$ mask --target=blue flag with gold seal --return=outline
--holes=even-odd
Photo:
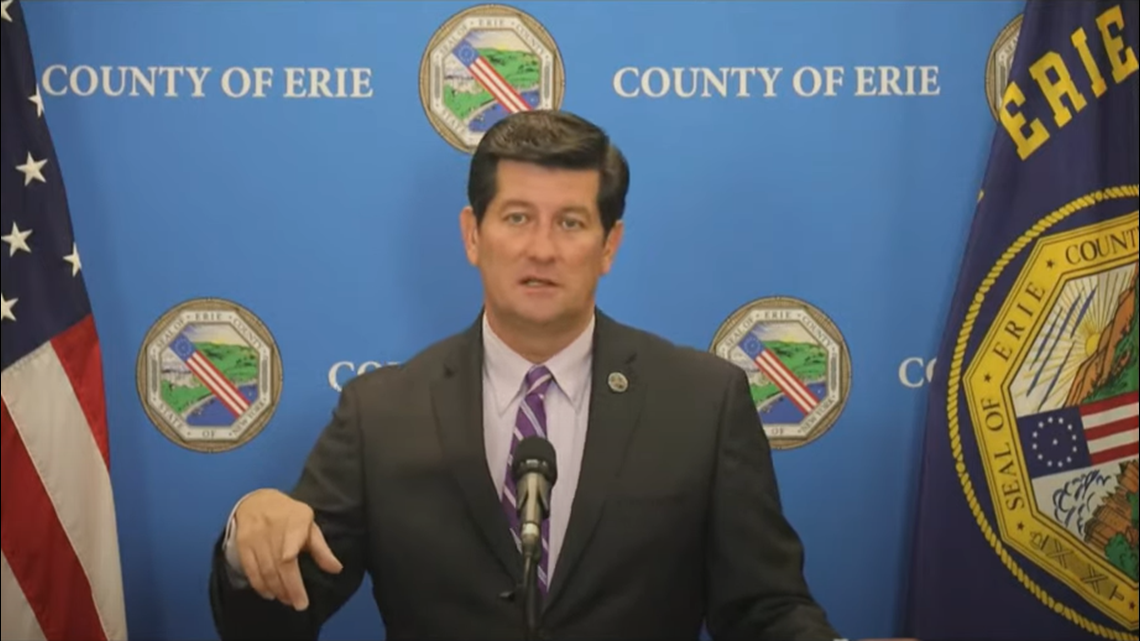
[[[1029,1],[1025,6],[984,179],[930,388],[905,633],[929,641],[944,639],[1014,640],[1135,639],[1138,627],[1138,329],[1138,197],[1140,141],[1137,1]]]

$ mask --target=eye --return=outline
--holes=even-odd
[[[585,225],[581,220],[574,218],[564,218],[562,221],[564,227],[571,229],[577,229],[581,228]]]
[[[520,224],[526,221],[526,215],[517,211],[512,213],[508,213],[505,217],[506,222],[510,224]]]

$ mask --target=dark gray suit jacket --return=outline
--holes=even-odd
[[[715,639],[825,640],[839,637],[804,584],[802,544],[782,513],[769,450],[743,371],[715,355],[673,345],[653,335],[615,322],[599,311],[596,325],[589,423],[579,482],[558,567],[544,609],[544,639],[696,639],[704,622]],[[332,419],[318,439],[291,495],[312,506],[324,535],[345,569],[337,576],[321,572],[307,555],[301,561],[311,608],[301,613],[229,584],[219,535],[209,587],[214,620],[222,639],[316,639],[323,623],[356,591],[367,571],[389,639],[506,639],[523,637],[522,600],[505,598],[521,582],[521,564],[487,466],[483,443],[481,320],[468,330],[435,344],[406,363],[360,375],[345,385]],[[611,372],[622,372],[630,382],[625,392],[613,392],[606,381]]]

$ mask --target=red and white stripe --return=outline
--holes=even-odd
[[[492,96],[495,100],[511,113],[532,110],[528,102],[502,77],[484,57],[478,55],[467,68],[472,75]]]
[[[1140,434],[1140,393],[1132,392],[1079,407],[1086,440],[1093,465],[1098,465],[1140,455],[1140,444],[1137,439]]]
[[[818,406],[819,401],[807,386],[796,377],[778,358],[770,349],[762,349],[754,360],[760,370],[782,391],[784,395],[806,415]]]
[[[206,357],[196,350],[190,356],[186,361],[187,366],[195,375],[235,417],[239,417],[249,408],[250,404],[233,383],[228,380]]]
[[[116,520],[109,470],[108,441],[100,350],[93,322],[90,316],[3,371],[0,423],[0,476],[3,482],[0,503],[0,547],[4,557],[0,569],[0,587],[3,593],[0,635],[3,639],[84,640],[127,639],[127,633]]]

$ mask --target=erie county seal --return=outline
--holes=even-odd
[[[505,116],[519,111],[561,108],[564,91],[564,72],[561,56],[554,40],[539,22],[525,12],[506,5],[486,4],[468,8],[454,15],[440,27],[429,41],[421,59],[419,83],[422,106],[431,125],[453,147],[467,153],[472,153],[487,129]]]
[[[734,311],[717,330],[708,351],[741,367],[747,375],[753,401],[772,447],[776,449],[788,449],[805,445],[818,438],[833,426],[846,404],[850,389],[851,367],[847,344],[834,322],[819,309],[801,300],[789,297],[768,297],[755,300]]]
[[[247,309],[231,301],[215,298],[201,298],[184,302],[167,311],[149,330],[138,353],[136,379],[138,393],[147,416],[163,435],[180,446],[199,452],[221,452],[241,446],[261,432],[275,411],[281,391],[283,378],[281,359],[274,339],[264,324]]]
[[[1040,219],[1007,248],[985,276],[957,330],[947,381],[951,401],[947,407],[950,441],[959,480],[977,524],[1008,570],[1049,609],[1107,639],[1135,638],[1140,607],[1137,601],[1138,476],[1138,238],[1137,187],[1133,185],[1090,194]]]
[[[999,119],[1005,92],[1008,84],[1023,18],[1022,13],[1018,15],[1005,25],[993,42],[985,65],[985,95],[992,115],[995,119]]]

